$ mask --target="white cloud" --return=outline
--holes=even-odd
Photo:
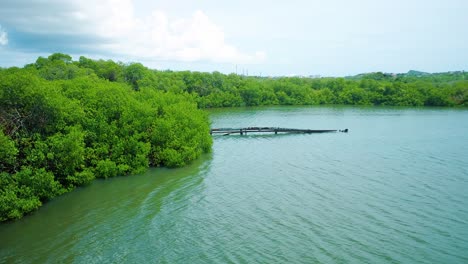
[[[37,34],[60,34],[97,38],[94,47],[104,51],[140,58],[160,60],[189,61],[205,61],[239,63],[256,63],[265,59],[265,52],[246,53],[226,42],[225,35],[223,29],[215,23],[202,11],[196,11],[189,17],[181,18],[171,17],[162,11],[156,9],[148,17],[139,17],[135,15],[133,0],[106,0],[102,1],[86,0],[73,0],[69,1],[49,0],[46,4],[39,0],[15,0],[0,12],[0,21],[5,20],[19,31]]]
[[[4,46],[8,44],[8,37],[7,32],[3,29],[1,25],[0,26],[0,46]]]
[[[264,54],[247,54],[240,51],[235,47],[226,43],[224,33],[222,29],[210,20],[208,16],[201,11],[194,12],[192,16],[188,18],[181,18],[171,19],[164,13],[160,11],[154,11],[151,16],[142,20],[135,19],[132,22],[133,27],[129,31],[123,30],[115,37],[120,39],[115,47],[111,47],[111,49],[122,50],[134,56],[146,56],[168,60],[187,61],[195,61],[206,60],[218,62],[240,62],[249,63],[264,59]]]

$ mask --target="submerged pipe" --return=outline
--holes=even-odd
[[[249,127],[245,128],[216,128],[210,129],[210,134],[222,134],[227,135],[240,133],[238,134],[243,135],[247,135],[247,132],[260,133],[267,133],[269,132],[277,134],[280,133],[320,133],[339,132],[348,133],[349,130],[347,128],[342,130],[324,130],[302,129],[286,128],[272,127]]]

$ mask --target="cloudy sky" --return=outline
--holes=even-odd
[[[468,1],[464,0],[298,0],[280,1],[268,0],[247,0],[225,1],[203,0],[191,1],[183,0],[0,0],[0,67],[21,66],[34,61],[39,56],[46,56],[54,52],[63,52],[71,55],[76,59],[81,55],[93,58],[112,59],[125,62],[138,61],[151,68],[161,69],[211,71],[247,73],[251,75],[308,75],[341,76],[373,71],[394,72],[405,72],[411,69],[433,72],[457,70],[468,70]]]

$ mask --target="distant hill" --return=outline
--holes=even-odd
[[[363,73],[352,76],[346,76],[345,79],[357,80],[366,79],[371,79],[380,81],[381,80],[403,79],[422,78],[443,78],[455,80],[466,80],[467,73],[464,71],[452,71],[435,73],[431,73],[414,70],[411,70],[406,73],[387,73],[379,72]]]
[[[370,73],[363,73],[352,76],[347,76],[344,78],[348,79],[352,79],[356,80],[363,79],[371,79],[378,80],[393,79],[396,75],[397,74],[387,73],[377,72],[374,72]]]
[[[408,71],[405,75],[408,76],[424,76],[431,75],[431,73],[424,72],[413,70]]]

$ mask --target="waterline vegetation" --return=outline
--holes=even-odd
[[[176,94],[150,89],[133,89],[131,66],[123,67],[126,71],[125,82],[112,82],[96,75],[94,70],[76,65],[69,56],[62,54],[55,54],[46,59],[41,58],[33,65],[27,66],[23,69],[13,68],[1,70],[0,78],[0,221],[19,218],[24,214],[37,208],[45,201],[79,186],[88,184],[95,178],[105,178],[142,172],[149,166],[164,166],[173,167],[185,165],[211,149],[212,140],[209,134],[209,123],[207,114],[199,109],[193,96],[185,93]]]

